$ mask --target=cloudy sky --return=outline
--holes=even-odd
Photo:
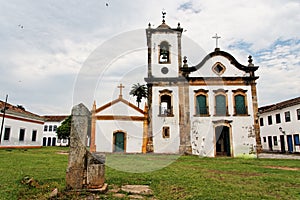
[[[123,93],[125,97],[134,100],[128,96],[132,83],[143,81],[147,62],[145,29],[150,21],[152,27],[157,27],[161,22],[161,12],[164,8],[167,13],[165,22],[172,27],[177,27],[178,21],[184,29],[184,36],[198,45],[202,51],[208,53],[214,50],[215,42],[211,37],[217,33],[221,36],[219,43],[221,50],[228,51],[241,63],[247,65],[248,55],[252,55],[254,64],[260,66],[257,73],[260,77],[257,83],[259,104],[261,106],[300,96],[300,40],[299,36],[300,26],[300,0],[254,0],[250,1],[242,0],[158,0],[152,1],[132,0],[128,1],[122,0],[45,0],[41,1],[33,0],[0,0],[0,68],[1,72],[0,85],[0,99],[4,100],[7,93],[10,103],[23,105],[27,110],[41,115],[48,114],[68,114],[73,104],[83,101],[90,105],[95,98],[99,105],[111,100],[118,95],[117,85],[122,82],[125,86]],[[182,53],[191,58],[190,63],[195,64],[203,58],[203,52],[197,56],[189,56],[190,51],[186,48]]]

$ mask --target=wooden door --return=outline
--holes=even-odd
[[[124,139],[125,134],[122,132],[118,132],[114,134],[115,145],[114,152],[124,152],[125,146],[125,137]]]

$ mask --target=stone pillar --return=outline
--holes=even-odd
[[[148,108],[147,104],[145,104],[144,113],[143,129],[143,140],[142,149],[142,153],[147,153],[147,149],[148,137]]]
[[[88,128],[89,119],[91,114],[87,108],[82,104],[80,104],[73,107],[72,112],[71,128],[70,139],[70,146],[69,161],[67,170],[66,177],[67,188],[78,189],[82,189],[85,183],[84,181],[85,177],[84,172],[86,168],[85,161],[86,163],[86,144]]]
[[[261,139],[260,134],[259,118],[258,113],[258,106],[257,97],[256,84],[255,80],[252,80],[251,83],[251,89],[252,97],[253,109],[254,125],[254,129],[256,140],[256,150],[257,154],[261,153],[262,151]]]
[[[105,191],[107,187],[107,184],[104,184],[105,162],[105,155],[100,154],[92,153],[87,150],[86,146],[88,131],[92,131],[89,129],[91,121],[91,114],[87,108],[82,104],[80,104],[73,107],[72,112],[71,130],[70,139],[70,149],[68,166],[66,174],[66,185],[68,189],[78,190],[85,189],[92,189],[98,191]]]
[[[92,112],[92,116],[91,131],[90,149],[90,152],[96,152],[95,136],[96,134],[96,103],[95,100],[93,105]]]
[[[147,153],[149,153],[154,152],[153,139],[153,131],[152,124],[153,126],[152,119],[152,88],[153,84],[147,84],[148,92],[148,116],[147,120],[148,124],[148,129],[147,146]]]
[[[105,160],[105,156],[102,154],[92,153],[88,153],[87,160],[87,173],[86,178],[87,176],[86,183],[87,181],[86,186],[89,189],[98,189],[103,187],[105,179],[105,164],[104,166]]]
[[[180,136],[180,140],[179,153],[182,154],[191,154],[192,152],[191,142],[190,131],[190,116],[189,97],[189,83],[185,81],[179,83],[179,122]]]

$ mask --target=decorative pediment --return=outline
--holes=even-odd
[[[128,106],[134,110],[144,115],[145,113],[144,111],[133,104],[129,102],[121,97],[118,98],[100,107],[95,110],[95,113],[98,113],[103,111],[107,109],[120,102],[121,103],[126,104],[124,105]]]
[[[220,89],[216,89],[218,90],[213,90],[214,93],[227,93],[228,91],[229,90]]]
[[[213,124],[228,124],[232,123],[232,120],[216,120],[211,122],[215,123]]]
[[[208,93],[209,90],[201,89],[197,89],[199,90],[194,90],[195,93]]]
[[[164,93],[171,94],[172,92],[172,90],[164,89],[159,91],[161,94]]]
[[[236,90],[232,90],[233,93],[246,93],[248,91],[240,88]]]

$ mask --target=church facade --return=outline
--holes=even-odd
[[[194,66],[188,66],[186,57],[183,57],[181,40],[183,30],[179,25],[175,28],[168,27],[163,18],[163,23],[156,28],[151,28],[150,24],[146,31],[148,54],[147,76],[145,80],[148,88],[148,101],[144,110],[138,109],[121,97],[114,101],[97,109],[94,104],[91,143],[91,150],[97,151],[114,152],[117,138],[120,133],[124,152],[144,152],[186,154],[193,154],[210,157],[221,156],[228,156],[233,157],[244,155],[254,154],[260,150],[261,146],[258,119],[258,112],[256,86],[257,77],[254,72],[259,68],[253,65],[251,55],[247,65],[242,65],[230,54],[217,48],[202,59],[200,63]],[[95,123],[107,123],[114,118],[114,123],[120,119],[123,123],[126,119],[137,124],[135,130],[137,140],[130,145],[126,128],[120,129],[111,124],[108,133],[97,133]],[[118,102],[127,105],[137,112],[135,116],[131,114],[106,117],[96,117],[98,113]],[[101,137],[109,138],[107,143],[100,144]],[[107,149],[102,147],[107,145]],[[132,148],[131,151],[125,150]]]

